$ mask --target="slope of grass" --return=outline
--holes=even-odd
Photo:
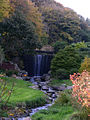
[[[26,104],[30,107],[35,107],[41,105],[45,103],[45,99],[46,97],[42,91],[41,93],[41,91],[30,88],[31,87],[28,87],[33,85],[29,82],[13,78],[9,77],[5,77],[1,78],[5,80],[6,82],[7,80],[7,86],[9,90],[12,86],[13,81],[14,82],[14,86],[13,91],[11,95],[10,99],[8,103],[9,104],[13,106],[14,105],[15,106],[19,104],[25,103]]]

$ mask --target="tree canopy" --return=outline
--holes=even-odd
[[[0,0],[0,21],[4,20],[3,19],[3,18],[8,17],[9,17],[11,10],[10,1],[8,0]]]
[[[57,73],[59,75],[63,73],[61,72],[66,72],[63,74],[66,74],[66,79],[70,77],[68,76],[74,72],[77,72],[80,67],[81,61],[81,59],[78,53],[77,51],[76,53],[76,50],[70,46],[69,46],[65,47],[65,48],[60,50],[54,57],[51,63],[51,68],[52,74],[55,78],[56,75],[58,78]],[[65,79],[65,76],[64,77]]]
[[[0,30],[2,33],[2,38],[1,43],[5,51],[5,52],[9,54],[9,53],[13,55],[19,54],[24,52],[26,49],[30,51],[30,50],[35,49],[37,44],[38,38],[38,37],[35,31],[35,28],[32,22],[27,20],[26,18],[21,11],[17,10],[19,11],[15,11],[13,15],[13,17],[12,15],[9,19],[5,19],[3,22],[3,23],[0,24],[1,28],[0,26]]]

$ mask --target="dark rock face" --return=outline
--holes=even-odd
[[[6,70],[6,69],[9,70],[15,70],[15,65],[12,63],[8,62],[4,62],[4,64],[3,62],[1,66],[0,64],[0,68]]]

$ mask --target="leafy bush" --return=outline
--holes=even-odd
[[[85,42],[76,42],[78,43],[74,43],[70,45],[76,49],[76,50],[79,49],[83,48],[87,48],[87,44],[86,46]]]
[[[67,70],[63,69],[60,69],[56,70],[56,76],[57,78],[62,80],[63,79],[67,79],[69,75]]]
[[[59,94],[59,96],[55,102],[55,104],[59,105],[63,105],[70,104],[71,98],[71,90],[65,90],[65,91]]]
[[[67,73],[68,78],[69,78],[69,74],[72,74],[72,68],[74,72],[78,72],[76,71],[80,68],[81,60],[81,59],[79,55],[75,50],[75,49],[69,46],[67,46],[67,47],[62,50],[61,50],[56,54],[52,60],[51,64],[51,68],[52,76],[55,77],[56,77],[56,72],[59,73],[59,69],[65,69],[61,71],[65,71],[63,72]],[[63,78],[58,75],[61,80]],[[66,79],[65,77],[64,79]]]
[[[5,70],[4,69],[0,69],[0,74],[6,73],[5,72]]]
[[[19,71],[13,70],[8,70],[4,73],[6,73],[6,75],[10,77],[14,74],[16,74],[17,76],[18,72]]]
[[[73,101],[72,100],[73,105],[77,107],[79,110],[80,112],[80,109],[82,114],[81,117],[83,115],[83,117],[87,117],[89,113],[90,110],[89,105],[89,99],[88,101],[89,97],[89,92],[88,94],[89,87],[90,73],[86,71],[82,72],[81,74],[77,73],[78,74],[74,73],[73,75],[70,75],[70,78],[74,86],[73,87],[72,97]],[[83,110],[83,113],[82,112]]]
[[[79,71],[78,70],[77,68],[73,68],[70,70],[70,74],[69,75],[74,73]]]

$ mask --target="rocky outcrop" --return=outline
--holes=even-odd
[[[53,47],[49,45],[46,45],[44,46],[39,50],[44,51],[48,51],[53,52],[54,50],[54,48]]]

